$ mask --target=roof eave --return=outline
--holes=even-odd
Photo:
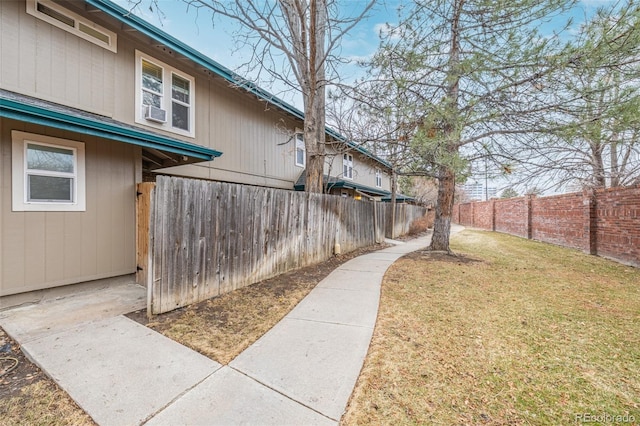
[[[222,154],[221,152],[197,145],[188,143],[154,134],[97,121],[82,117],[65,114],[35,106],[8,99],[0,98],[0,117],[42,125],[117,141],[154,149],[193,158],[202,161],[211,161]]]

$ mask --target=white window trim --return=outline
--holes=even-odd
[[[83,39],[117,54],[117,34],[59,5],[49,0],[26,0],[26,12],[31,15],[56,27],[73,34]],[[38,10],[38,3],[74,21],[74,26],[68,25]],[[109,41],[106,43],[102,40],[91,35],[81,29],[81,24],[94,31],[96,31],[107,37]]]
[[[352,180],[353,178],[353,155],[351,154],[343,154],[343,178]],[[347,170],[346,174],[345,172],[345,165],[347,169]]]
[[[85,144],[81,142],[22,132],[13,130],[12,135],[12,211],[86,211],[85,166]],[[27,201],[27,182],[26,175],[27,169],[25,152],[27,143],[42,145],[58,146],[73,149],[75,153],[76,175],[74,180],[73,197],[74,202],[70,203],[42,202]]]
[[[306,149],[304,141],[304,137],[302,133],[299,132],[294,135],[295,141],[295,148],[294,157],[295,165],[299,167],[306,167]],[[303,154],[303,159],[302,163],[298,162],[298,150],[301,149]]]
[[[150,127],[193,138],[195,138],[195,78],[170,66],[165,63],[136,50],[135,102],[135,122]],[[163,84],[162,109],[166,111],[167,119],[166,123],[159,123],[144,119],[144,108],[142,102],[142,59],[163,69]],[[174,74],[189,81],[190,87],[189,100],[190,98],[189,113],[189,131],[174,127],[171,125],[172,116],[172,98],[171,94],[172,76]]]
[[[376,187],[381,188],[382,186],[382,174],[381,169],[377,168],[375,171]]]

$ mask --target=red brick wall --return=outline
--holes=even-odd
[[[495,231],[497,231],[519,236],[526,238],[528,234],[528,226],[527,221],[528,217],[527,210],[527,197],[518,197],[520,198],[515,198],[500,200],[495,200]]]
[[[489,202],[474,203],[474,222],[473,226],[477,228],[488,230],[493,230],[493,209],[494,201],[490,200]]]
[[[583,193],[574,193],[548,197],[533,198],[531,205],[531,239],[588,251],[589,247],[589,241],[588,226],[585,230],[584,213],[585,207]]]
[[[459,206],[459,223],[468,226],[473,226],[473,203],[466,203]]]
[[[596,192],[596,242],[599,255],[620,260],[640,267],[640,185],[632,188],[617,188]]]
[[[453,221],[463,225],[502,232],[555,244],[579,249],[589,253],[596,254],[640,267],[640,185],[634,187],[600,190],[593,193],[576,193],[547,197],[524,197],[483,202],[467,203],[455,206]]]

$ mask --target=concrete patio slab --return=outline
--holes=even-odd
[[[289,313],[288,318],[312,321],[328,322],[339,324],[373,328],[376,320],[379,302],[379,286],[373,289],[361,290],[351,290],[328,288],[316,288]]]
[[[186,391],[198,384],[221,367],[221,365],[123,316],[119,316],[82,324],[24,343],[23,349],[27,355],[51,377],[101,426],[137,425],[152,416]]]
[[[41,303],[22,306],[0,312],[0,326],[17,341],[25,342],[70,328],[80,323],[108,318],[135,311],[146,307],[146,288],[136,284],[125,284],[107,288],[70,295],[62,298],[49,300]]]
[[[294,426],[302,425],[317,426],[336,426],[337,422],[326,417],[282,395],[229,367],[223,367],[200,384],[189,391],[145,424],[147,426],[173,426],[177,425],[208,426],[229,426],[233,425]]]
[[[365,327],[358,327],[285,318],[232,362],[230,366],[269,387],[338,422],[345,409],[366,355],[373,330]]]

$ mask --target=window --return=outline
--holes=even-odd
[[[117,52],[117,36],[114,32],[110,31],[75,13],[49,0],[27,0],[26,5],[26,9],[27,13],[50,24],[113,52]]]
[[[295,165],[297,166],[304,167],[306,163],[306,152],[305,147],[304,138],[302,133],[296,133],[295,136],[296,147],[295,150]]]
[[[83,143],[79,142],[26,133],[12,130],[12,211],[85,211],[85,152]]]
[[[189,100],[190,94],[190,83],[191,82],[174,74],[172,76],[172,127],[188,131],[189,131],[189,116],[190,104]]]
[[[376,187],[382,187],[382,176],[381,171],[380,169],[376,169],[375,174]]]
[[[195,137],[194,126],[195,115],[194,110],[194,78],[185,74],[162,62],[146,56],[136,50],[136,122],[145,125],[190,137]]]
[[[344,178],[353,179],[353,156],[350,154],[343,154],[343,176]]]

